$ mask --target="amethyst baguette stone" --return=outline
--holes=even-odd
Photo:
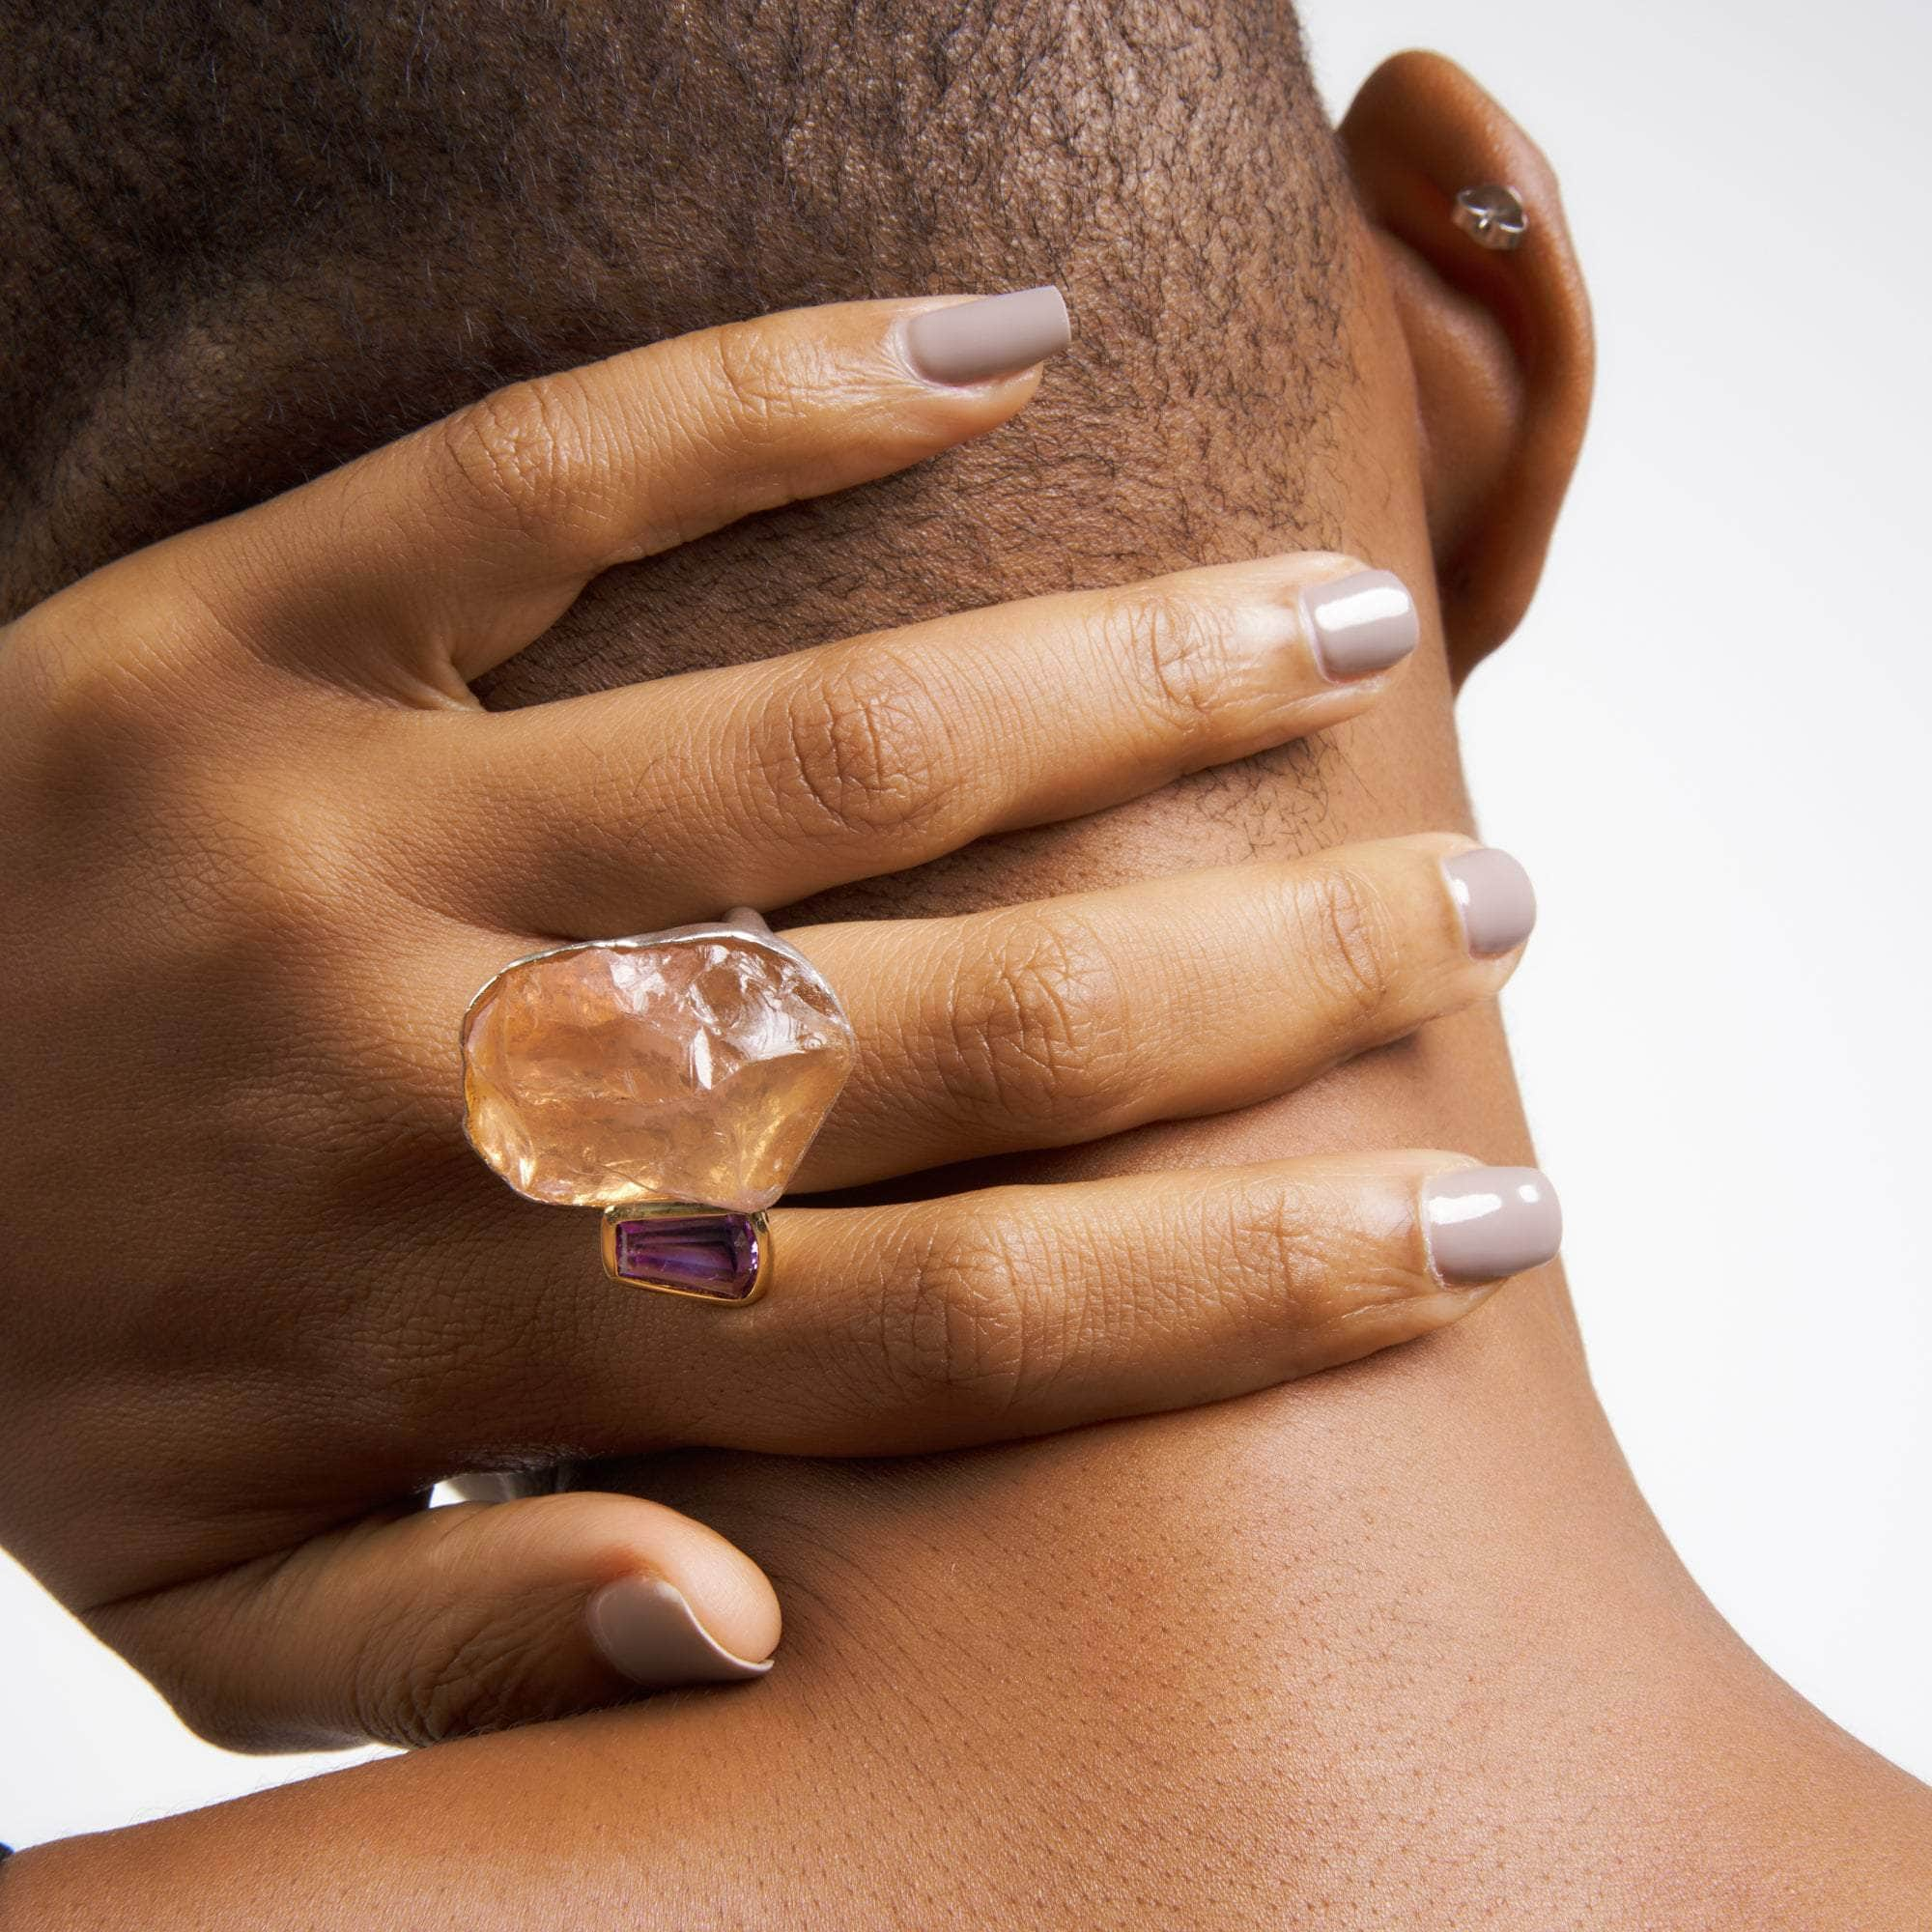
[[[756,1299],[763,1292],[769,1258],[769,1236],[763,1212],[749,1213],[693,1204],[675,1203],[629,1206],[608,1209],[603,1218],[603,1248],[606,1270],[614,1280],[658,1292],[743,1305]]]

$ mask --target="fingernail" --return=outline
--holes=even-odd
[[[1065,304],[1057,287],[1048,285],[920,313],[907,324],[904,337],[907,355],[918,374],[933,383],[963,384],[1018,372],[1065,349],[1070,339],[1070,324]]]
[[[1561,1206],[1546,1176],[1534,1168],[1476,1168],[1446,1173],[1430,1181],[1423,1192],[1423,1218],[1431,1261],[1436,1274],[1448,1284],[1465,1286],[1492,1283],[1545,1264],[1559,1252],[1562,1231]]]
[[[1366,570],[1307,589],[1302,597],[1320,669],[1331,682],[1357,679],[1386,669],[1410,654],[1420,639],[1415,604],[1401,580],[1388,570]]]
[[[1529,876],[1518,861],[1505,852],[1492,848],[1477,848],[1443,861],[1443,871],[1460,915],[1468,951],[1477,957],[1492,957],[1510,952],[1526,941],[1536,923],[1536,897]]]
[[[741,1681],[761,1677],[771,1669],[771,1661],[750,1662],[724,1648],[704,1629],[682,1593],[664,1579],[637,1575],[602,1587],[590,1600],[585,1612],[590,1634],[597,1650],[615,1669],[640,1687],[661,1688],[704,1682]]]

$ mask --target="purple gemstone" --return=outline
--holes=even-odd
[[[750,1215],[723,1210],[696,1210],[686,1214],[650,1216],[615,1224],[615,1269],[619,1278],[726,1300],[743,1300],[755,1285],[760,1256],[756,1226]]]

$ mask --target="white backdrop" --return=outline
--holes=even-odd
[[[1705,1588],[1769,1662],[1843,1725],[1932,1779],[1932,1677],[1923,1635],[1932,1587],[1932,1266],[1925,1252],[1928,915],[1924,775],[1932,761],[1932,663],[1921,588],[1932,406],[1925,330],[1932,12],[1919,0],[1656,0],[1588,8],[1533,0],[1303,0],[1323,84],[1337,110],[1382,54],[1435,43],[1483,77],[1553,155],[1596,292],[1603,365],[1595,431],[1547,584],[1522,637],[1471,684],[1463,719],[1486,835],[1520,855],[1539,883],[1544,920],[1508,1005],[1543,1155],[1567,1202],[1569,1261],[1604,1397],[1645,1491]],[[182,1808],[338,1760],[241,1760],[204,1747],[14,1569],[0,1569],[0,1836],[17,1843]]]

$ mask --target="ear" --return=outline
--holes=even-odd
[[[1414,371],[1423,431],[1425,496],[1451,666],[1458,680],[1515,630],[1533,594],[1586,425],[1595,355],[1587,298],[1548,162],[1512,119],[1463,71],[1436,54],[1409,52],[1384,63],[1364,85],[1339,129],[1364,209],[1380,248]],[[1453,223],[1454,199],[1463,187],[1502,184],[1517,191],[1528,215],[1528,233],[1514,252],[1488,250]]]

